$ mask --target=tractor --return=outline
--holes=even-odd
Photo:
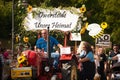
[[[49,54],[50,54],[49,51],[49,39],[48,40],[48,48],[47,52],[48,56],[47,58],[45,53],[43,52],[45,51],[38,52],[31,50],[26,50],[21,53],[21,57],[20,55],[17,59],[18,63],[17,67],[11,68],[11,78],[14,80],[77,80],[77,74],[78,62],[75,51],[73,50],[72,49],[70,46],[66,46],[66,39],[67,39],[65,35],[65,43],[64,47],[60,49],[60,53],[59,62],[58,68],[56,69],[53,68],[53,60]],[[48,31],[49,33],[49,28]],[[48,37],[49,38],[49,35]]]

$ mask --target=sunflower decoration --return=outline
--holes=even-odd
[[[29,38],[28,37],[24,37],[23,40],[26,44],[29,40]]]
[[[17,67],[23,67],[28,66],[28,61],[26,57],[27,56],[22,55],[17,58],[18,63]]]
[[[85,5],[81,5],[83,6],[80,8],[80,12],[82,13],[86,12],[86,8]]]
[[[87,21],[80,31],[80,34],[84,34],[84,33],[88,26],[88,22]]]
[[[27,12],[30,13],[32,10],[32,6],[30,4],[27,8]]]
[[[106,22],[102,22],[101,25],[102,30],[103,29],[107,28],[107,26],[108,26]]]
[[[15,38],[17,43],[18,41],[19,43],[19,37],[17,36]]]

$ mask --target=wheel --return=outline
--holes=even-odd
[[[62,76],[63,80],[77,80],[77,66],[75,62],[75,60],[70,60],[72,61],[66,61],[62,63],[62,70],[61,68]]]

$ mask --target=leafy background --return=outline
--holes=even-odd
[[[119,38],[120,30],[120,8],[120,0],[107,0],[109,1],[103,0],[27,0],[30,5],[34,7],[68,7],[74,7],[79,8],[84,4],[86,5],[87,11],[85,15],[86,15],[88,19],[87,21],[90,23],[96,23],[100,24],[104,21],[108,23],[108,28],[103,32],[111,35],[111,41],[114,45],[114,43],[120,44],[120,36]],[[0,0],[0,30],[0,39],[3,43],[3,47],[4,46],[8,45],[7,46],[11,47],[11,42],[12,18],[12,0]],[[26,15],[25,13],[26,13],[25,7],[21,5],[19,6],[18,7],[19,2],[20,1],[22,2],[22,0],[18,0],[14,0],[14,11],[15,23],[14,21],[15,32],[13,33],[18,34],[19,34],[23,37],[24,36],[28,36],[30,38],[30,42],[33,46],[34,45],[37,38],[37,32],[26,32],[21,24],[22,22],[22,21]],[[54,36],[63,44],[64,44],[64,38],[63,33],[58,33],[54,31],[50,32],[50,34]],[[86,31],[82,36],[82,40],[84,40],[90,42],[92,44],[94,44],[95,40],[91,37],[88,35],[88,31]],[[68,41],[68,45],[74,45],[74,42],[72,42]],[[53,34],[53,32],[55,33],[57,34]],[[16,41],[15,44],[17,44]]]

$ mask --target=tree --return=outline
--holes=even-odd
[[[1,16],[0,21],[1,29],[0,34],[4,34],[5,35],[0,35],[1,38],[5,38],[9,39],[11,34],[11,26],[12,22],[11,21],[12,19],[11,14],[12,16],[11,11],[11,2],[7,2],[5,6],[3,2],[4,1],[0,1],[0,18]]]
[[[120,24],[120,11],[119,9],[120,5],[120,1],[118,0],[107,0],[109,1],[101,0],[28,0],[28,3],[34,7],[60,7],[58,6],[64,7],[68,7],[73,6],[77,8],[81,7],[82,4],[85,4],[87,9],[87,11],[85,15],[87,16],[89,24],[90,23],[96,23],[100,24],[104,21],[106,21],[108,23],[108,27],[109,28],[105,29],[105,33],[107,33],[111,35],[111,41],[114,43],[119,43],[120,39],[116,36],[120,34],[119,26]],[[12,17],[11,18],[12,11],[11,13],[12,5],[12,1],[10,0],[4,0],[0,1],[0,13],[1,11],[0,18],[1,16],[0,21],[1,19],[0,23],[2,31],[1,30],[0,34],[4,34],[5,35],[0,35],[0,37],[4,38],[11,37],[8,35],[11,35],[11,31],[12,25],[11,26],[12,21],[11,23]],[[24,18],[25,14],[24,15],[25,10],[24,8],[20,8],[18,9],[19,8],[15,9],[15,31],[16,35],[18,33],[23,34],[21,33],[25,32],[23,28],[23,26],[21,26],[22,19]],[[88,34],[87,30],[86,32],[83,36],[82,34],[83,40],[87,40],[90,41],[88,40],[94,41],[94,39],[88,35]],[[15,1],[15,3],[17,3],[16,0]],[[5,2],[5,6],[4,4]],[[27,33],[26,34],[27,36]]]
[[[120,1],[118,0],[111,0],[107,1],[101,0],[101,3],[104,3],[104,5],[102,5],[103,10],[104,9],[103,13],[106,21],[109,25],[107,31],[106,29],[106,33],[112,34],[111,35],[111,40],[113,43],[117,43],[120,44],[119,40],[120,42],[120,38],[118,36],[120,33],[119,24],[120,26],[120,17],[119,19],[120,15],[120,10],[119,9],[120,5]]]

